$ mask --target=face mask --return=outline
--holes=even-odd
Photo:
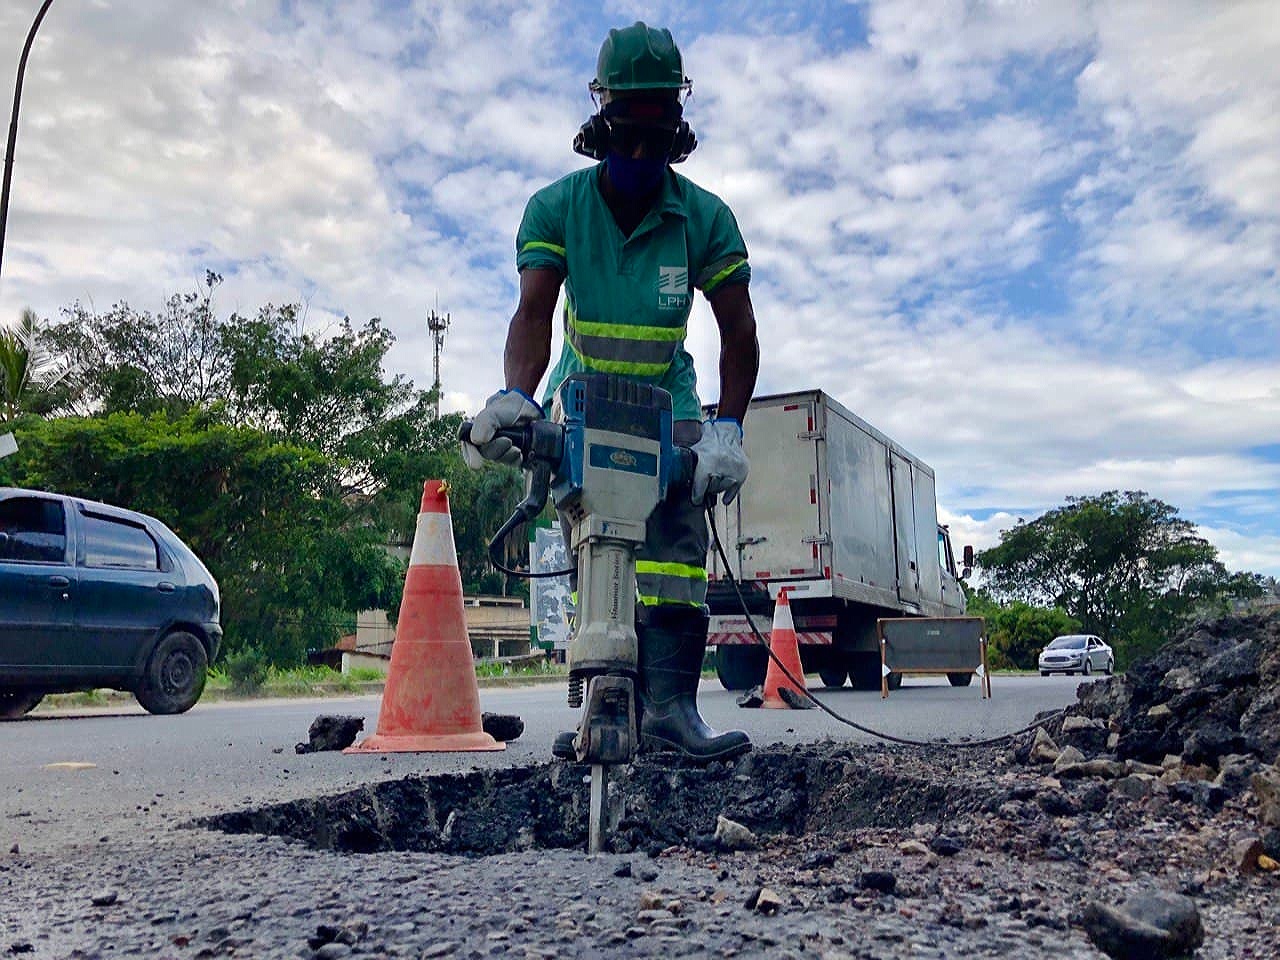
[[[657,188],[667,167],[666,157],[652,158],[630,158],[611,151],[606,155],[607,174],[610,182],[617,191],[625,196],[637,198],[650,194]]]

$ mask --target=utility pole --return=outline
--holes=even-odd
[[[446,332],[450,324],[450,316],[447,312],[442,317],[435,308],[427,315],[427,324],[433,338],[434,358],[434,383],[436,414],[438,418],[440,411],[441,379],[440,362]]]
[[[0,268],[2,270],[4,242],[6,228],[21,95],[24,76],[28,56],[38,29],[53,0],[44,0],[29,31],[19,62],[5,156],[3,175],[3,184],[0,188]]]

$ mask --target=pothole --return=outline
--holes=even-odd
[[[981,781],[929,775],[919,762],[901,764],[887,751],[871,757],[844,746],[757,750],[735,763],[696,767],[672,758],[645,758],[612,774],[610,796],[618,827],[609,835],[613,851],[622,853],[681,844],[710,849],[717,816],[723,814],[762,835],[828,833],[863,827],[902,827],[948,819],[998,804],[994,790]],[[346,852],[415,851],[480,856],[535,849],[585,847],[587,835],[588,795],[585,766],[557,763],[527,767],[408,778],[368,785],[351,791],[238,811],[201,819],[196,824],[228,833],[285,836],[317,849]]]

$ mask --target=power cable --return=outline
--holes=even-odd
[[[753,642],[763,647],[770,658],[794,686],[804,691],[808,700],[836,721],[870,736],[904,745],[931,748],[971,749],[996,745],[1010,741],[1065,714],[1065,709],[1040,718],[1017,730],[994,737],[971,741],[920,740],[892,735],[864,725],[841,715],[807,690],[803,679],[797,679],[773,652],[755,624],[737,579],[732,574],[730,564],[719,535],[714,514],[714,502],[707,502],[706,511],[714,545],[753,635]],[[535,579],[562,576],[577,572],[572,568],[537,573],[508,568],[501,561],[501,545],[517,525],[535,516],[547,499],[545,485],[539,492],[537,483],[532,483],[529,495],[490,541],[488,548],[490,562],[502,572],[525,579]]]
[[[967,749],[990,746],[1010,741],[1019,736],[1056,719],[1066,713],[1065,708],[1015,731],[998,736],[975,741],[919,740],[892,735],[858,723],[840,714],[824,703],[815,695],[807,690],[803,679],[797,679],[774,653],[756,626],[738,582],[733,574],[716,526],[713,503],[708,503],[706,510],[716,550],[724,567],[725,575],[732,586],[753,635],[753,642],[763,646],[771,660],[775,663],[790,682],[805,693],[807,699],[829,716],[841,723],[868,735],[899,744],[929,748],[946,747],[957,749]]]

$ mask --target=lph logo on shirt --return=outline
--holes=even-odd
[[[688,268],[683,266],[659,266],[658,293],[658,309],[676,310],[685,308],[688,303]]]

